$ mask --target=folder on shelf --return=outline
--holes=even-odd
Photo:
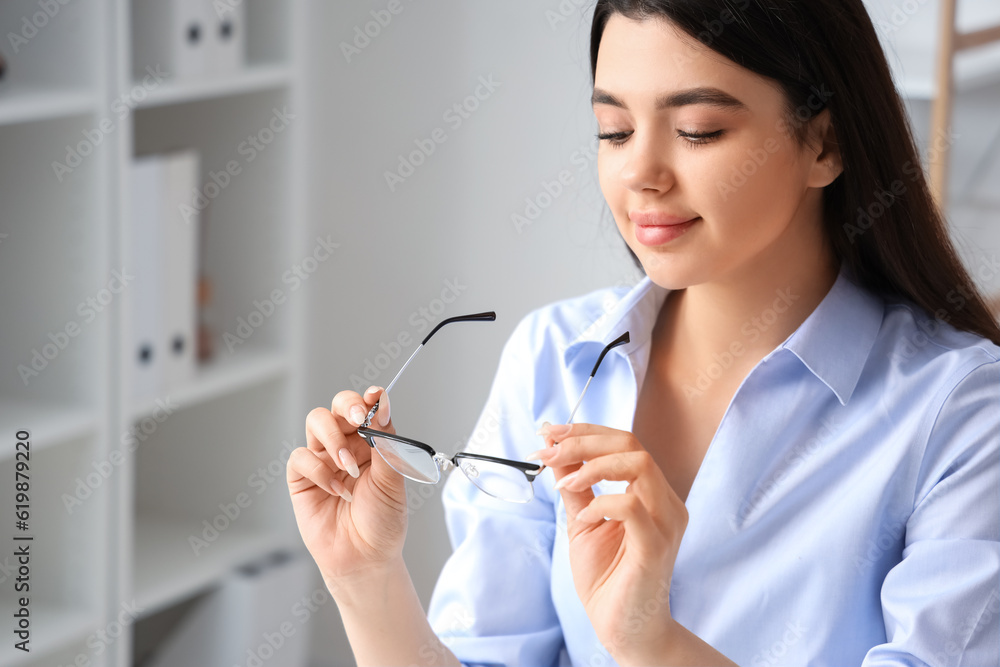
[[[166,395],[193,377],[196,368],[195,347],[198,219],[196,209],[181,210],[182,203],[190,206],[192,193],[197,187],[199,160],[197,151],[188,150],[167,154],[144,156],[135,160],[132,171],[131,212],[129,223],[129,253],[126,257],[126,268],[136,275],[135,289],[130,290],[126,301],[131,331],[128,337],[128,395],[137,402]]]
[[[135,276],[134,284],[125,292],[126,322],[127,331],[125,351],[126,357],[126,380],[130,396],[137,401],[153,398],[159,393],[162,383],[163,352],[160,346],[159,334],[161,327],[162,311],[159,301],[161,290],[161,254],[159,248],[157,213],[162,207],[162,177],[160,161],[152,158],[135,160],[130,175],[130,195],[131,203],[127,233],[127,247],[124,259],[124,271]]]
[[[219,665],[272,664],[284,667],[306,667],[308,660],[310,617],[313,612],[301,602],[313,596],[309,586],[313,569],[305,558],[284,552],[279,552],[254,564],[238,568],[226,576],[221,584],[201,600],[163,641],[145,667],[190,667],[194,665]]]
[[[208,73],[214,76],[225,76],[235,74],[245,66],[246,32],[246,2],[238,3],[214,3],[209,22]]]
[[[132,20],[133,74],[138,79],[146,75],[147,67],[154,68],[158,66],[165,70],[177,81],[202,78],[207,73],[210,44],[209,27],[215,14],[211,0],[134,0],[132,4]]]
[[[164,356],[163,381],[166,394],[193,378],[196,369],[197,283],[197,253],[199,221],[197,211],[192,202],[192,193],[198,189],[199,157],[195,150],[188,150],[162,156],[165,199],[160,221],[163,237],[163,320],[160,332]]]

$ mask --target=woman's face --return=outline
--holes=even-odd
[[[816,151],[799,145],[791,134],[783,92],[767,79],[738,66],[662,20],[635,21],[616,14],[609,19],[601,41],[595,75],[594,110],[601,138],[598,159],[600,185],[622,235],[655,283],[675,290],[710,281],[742,281],[800,252],[799,244],[820,240],[819,212],[820,190],[814,190]]]

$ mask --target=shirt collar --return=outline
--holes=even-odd
[[[568,366],[581,350],[589,344],[597,344],[602,347],[626,331],[630,332],[630,342],[617,347],[610,352],[628,355],[638,349],[648,341],[661,307],[670,290],[653,283],[649,276],[644,276],[637,284],[616,300],[608,299],[603,302],[598,313],[588,314],[593,318],[591,323],[574,339],[568,343],[563,351],[564,363]]]
[[[884,304],[881,298],[857,284],[843,261],[836,281],[822,301],[799,327],[779,347],[795,354],[810,371],[833,391],[842,405],[846,405],[857,384],[882,324],[884,312]]]
[[[882,323],[884,306],[880,298],[856,283],[846,264],[842,262],[837,278],[826,296],[800,326],[772,354],[783,348],[795,354],[812,373],[833,391],[842,405],[846,405],[858,382]],[[630,342],[611,351],[627,355],[647,344],[660,309],[670,290],[656,285],[647,275],[617,300],[604,307],[603,312],[563,350],[564,363],[568,366],[586,344],[598,344],[602,347],[625,331],[630,331]]]

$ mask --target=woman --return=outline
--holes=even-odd
[[[1000,330],[949,243],[941,216],[932,203],[900,101],[862,0],[598,0],[593,20],[591,50],[601,187],[621,234],[647,275],[634,289],[601,291],[541,308],[523,319],[508,342],[473,442],[477,452],[514,460],[539,460],[554,471],[534,481],[535,499],[517,505],[486,496],[460,475],[450,476],[443,495],[455,552],[444,568],[426,620],[401,557],[407,513],[403,479],[355,433],[379,399],[374,425],[393,434],[387,395],[376,386],[363,395],[344,391],[307,418],[308,444],[289,460],[288,481],[301,533],[340,609],[358,664],[555,664],[566,657],[576,665],[997,664],[1000,609]],[[627,330],[631,341],[610,351],[570,426],[565,423],[603,346]],[[529,436],[540,425],[539,452]]]

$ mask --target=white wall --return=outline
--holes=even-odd
[[[540,305],[638,277],[598,189],[595,162],[583,154],[596,148],[596,125],[591,114],[587,44],[590,16],[570,2],[571,16],[561,17],[558,0],[476,3],[453,0],[401,0],[403,10],[350,63],[340,49],[388,0],[349,3],[312,3],[309,35],[312,65],[310,192],[316,234],[329,234],[342,245],[338,260],[318,271],[310,282],[310,353],[314,362],[307,394],[316,405],[328,405],[336,392],[351,387],[350,374],[362,375],[366,364],[402,332],[419,340],[428,331],[413,325],[452,279],[462,286],[458,297],[433,322],[455,315],[495,309],[497,322],[456,324],[436,335],[393,390],[392,412],[398,432],[422,439],[451,454],[471,431],[485,400],[503,343],[521,317]],[[405,554],[418,591],[425,606],[449,549],[438,489],[425,501],[416,483],[410,489],[414,502]],[[318,666],[353,663],[332,604],[315,633]],[[398,167],[398,155],[417,149],[413,141],[426,139],[439,127],[448,137],[393,193],[382,174]],[[529,225],[518,231],[512,221],[563,169],[572,174],[572,183]],[[481,77],[501,84],[460,125],[442,115],[477,89]],[[384,386],[416,345],[412,343],[373,382]]]

